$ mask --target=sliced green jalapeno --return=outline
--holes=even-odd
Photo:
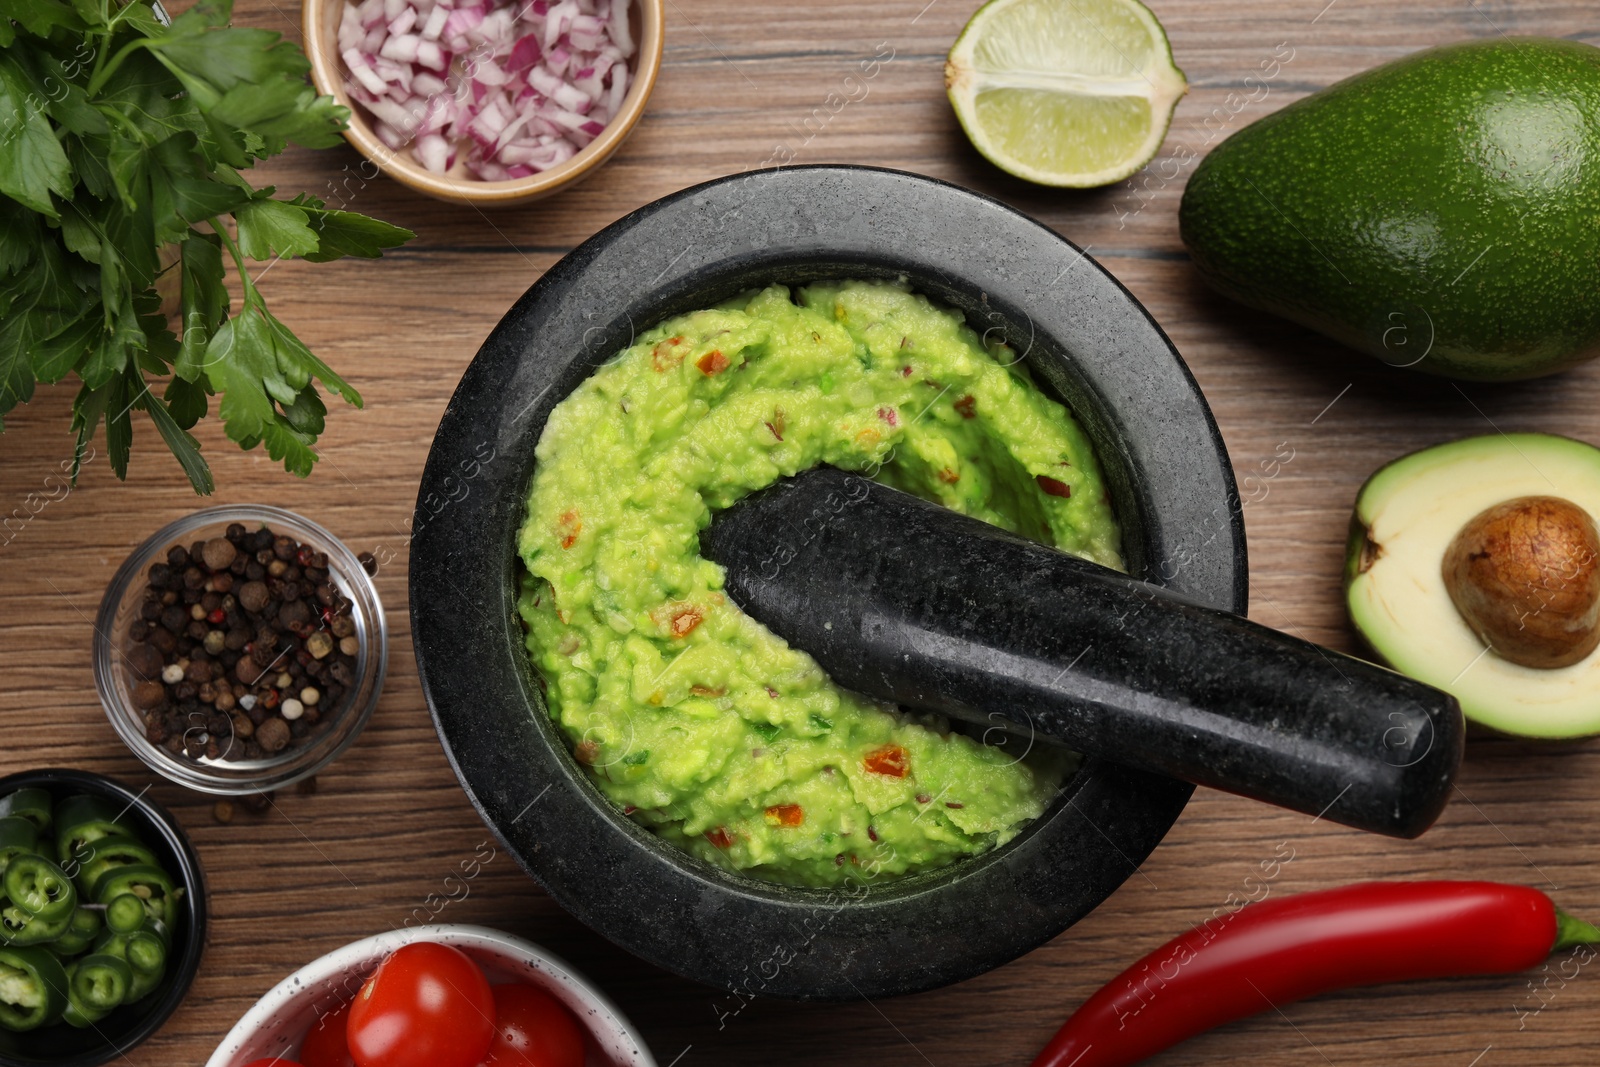
[[[111,869],[96,883],[94,894],[96,902],[106,904],[120,895],[132,893],[141,900],[149,917],[157,919],[171,926],[176,919],[178,900],[182,892],[162,868],[152,865],[128,865]]]
[[[77,907],[77,893],[70,878],[55,864],[41,856],[30,853],[15,856],[6,867],[3,877],[5,894],[15,906],[39,919],[52,920],[70,916]]]
[[[64,869],[73,876],[81,894],[90,894],[99,878],[115,867],[137,864],[160,866],[158,858],[154,852],[138,840],[124,835],[113,835],[98,839],[81,847],[70,860],[64,862]]]
[[[141,930],[127,936],[126,953],[126,961],[135,971],[158,974],[164,969],[167,958],[167,947],[158,936],[148,931]]]
[[[69,925],[69,932],[91,941],[101,933],[103,925],[101,912],[86,906],[81,902],[73,915]]]
[[[68,980],[66,972],[60,961],[44,949],[35,947],[0,947],[0,1027],[14,1031],[26,1031],[56,1022],[62,1015],[68,1000]]]
[[[142,972],[134,969],[132,982],[126,1003],[135,1003],[155,991],[162,982],[164,971],[150,972]]]
[[[41,945],[55,940],[69,931],[72,915],[66,915],[56,919],[46,919],[38,917],[17,906],[7,898],[0,901],[0,943],[9,946],[26,946]]]
[[[16,791],[0,799],[0,817],[20,817],[31,823],[39,833],[47,833],[52,825],[52,809],[53,803],[50,793],[43,788],[27,787]]]
[[[69,920],[66,930],[43,946],[59,958],[68,960],[88,950],[100,928],[99,912],[80,905]]]
[[[38,829],[31,821],[18,815],[0,817],[0,874],[16,855],[36,852],[37,847]]]
[[[141,929],[149,918],[142,899],[133,893],[124,893],[109,901],[105,906],[104,921],[106,927],[116,933],[131,934]]]
[[[65,962],[69,962],[89,949],[92,944],[92,939],[73,933],[70,929],[54,939],[41,945],[47,950],[57,957]]]
[[[60,1020],[71,1026],[82,1029],[90,1027],[108,1014],[112,1009],[95,1009],[85,1004],[69,987],[76,980],[77,963],[67,965],[69,988],[67,995],[67,1003]]]
[[[66,799],[57,806],[55,813],[55,837],[58,858],[64,863],[70,861],[89,845],[108,836],[131,836],[131,829],[119,821],[129,808],[127,804],[119,804],[101,796],[77,795]]]
[[[66,958],[78,955],[89,949],[96,937],[100,934],[102,927],[101,911],[80,903],[69,923],[68,930],[46,946],[59,957]]]
[[[113,955],[93,953],[75,962],[70,969],[69,993],[71,1000],[90,1012],[106,1013],[125,1002],[131,989],[133,974],[129,962]]]
[[[93,941],[93,951],[96,953],[112,955],[126,960],[127,946],[129,935],[116,933],[106,929]]]

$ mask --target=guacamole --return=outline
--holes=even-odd
[[[1067,411],[1034,386],[1013,350],[980,338],[957,314],[895,284],[845,281],[790,290],[777,286],[665,322],[647,332],[554,408],[540,441],[519,552],[527,570],[519,606],[551,713],[602,791],[634,819],[702,859],[770,880],[823,886],[932,869],[1003,844],[1044,809],[1072,762],[1041,745],[1019,760],[1020,743],[997,748],[951,729],[938,717],[909,714],[835,686],[807,654],[792,648],[726,599],[721,568],[699,555],[697,537],[715,512],[787,475],[822,464],[870,473],[883,482],[1113,567],[1120,567],[1119,533],[1088,438]]]

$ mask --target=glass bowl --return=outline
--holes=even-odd
[[[363,730],[379,698],[386,671],[388,646],[387,624],[377,590],[356,556],[328,530],[289,510],[263,505],[227,505],[200,510],[160,529],[140,545],[119,568],[108,587],[96,619],[93,662],[97,691],[111,724],[130,749],[153,770],[182,785],[207,794],[238,795],[270,791],[311,776],[341,754]],[[350,602],[359,648],[352,682],[337,709],[321,718],[317,730],[297,745],[274,755],[251,759],[191,758],[174,754],[147,739],[143,715],[133,702],[132,691],[137,682],[125,656],[131,624],[138,618],[151,564],[163,561],[168,548],[221,536],[235,522],[252,531],[264,526],[327,555],[330,579]]]

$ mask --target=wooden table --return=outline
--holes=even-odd
[[[303,483],[227,443],[212,420],[199,432],[218,478],[216,501],[282,504],[317,518],[356,548],[395,554],[377,579],[393,631],[388,685],[369,729],[308,796],[288,790],[268,815],[215,823],[209,800],[158,781],[150,794],[175,812],[200,850],[212,888],[210,947],[190,997],[158,1035],[127,1058],[134,1065],[198,1064],[255,998],[299,965],[354,938],[402,924],[490,835],[468,804],[440,749],[418,687],[406,610],[406,530],[430,436],[464,366],[507,306],[565,251],[629,210],[686,185],[759,165],[785,144],[800,162],[866,162],[929,174],[998,196],[1086,247],[1144,302],[1173,338],[1209,396],[1247,492],[1255,619],[1317,641],[1353,648],[1338,591],[1345,523],[1356,488],[1376,465],[1416,447],[1493,428],[1547,430],[1600,440],[1600,367],[1515,387],[1462,386],[1393,372],[1276,319],[1225,304],[1201,286],[1176,235],[1176,209],[1191,162],[1222,136],[1319,87],[1420,47],[1498,33],[1564,35],[1599,43],[1590,5],[1579,0],[1241,0],[1162,0],[1156,6],[1191,83],[1160,159],[1141,176],[1105,191],[1070,193],[1034,189],[994,171],[966,145],[941,91],[942,59],[974,0],[813,1],[669,0],[665,65],[647,117],[614,160],[583,186],[548,201],[492,215],[426,200],[386,180],[362,182],[353,150],[291,151],[255,176],[288,194],[301,189],[413,228],[418,240],[379,262],[277,263],[258,280],[276,313],[363,392],[369,409],[333,413],[316,475]],[[437,918],[494,925],[546,944],[601,982],[645,1032],[663,1064],[1022,1064],[1075,1004],[1140,954],[1254,889],[1262,860],[1293,854],[1268,889],[1282,895],[1363,878],[1488,877],[1546,887],[1576,912],[1599,915],[1600,749],[1477,739],[1470,748],[1455,802],[1421,842],[1397,843],[1202,790],[1153,858],[1091,917],[1028,957],[962,985],[914,997],[837,1007],[739,1001],[643,965],[567,917],[501,852]],[[148,426],[141,422],[128,485],[116,485],[101,451],[76,489],[0,537],[0,770],[70,765],[147,783],[151,777],[114,736],[95,697],[90,668],[91,618],[111,573],[137,541],[198,504]],[[1592,1064],[1600,979],[1546,972],[1341,993],[1226,1027],[1153,1064],[1342,1067],[1405,1061],[1418,1067]],[[70,387],[58,385],[9,417],[0,446],[0,514],[25,515],[69,451]],[[280,0],[239,0],[238,21],[298,35],[299,9]],[[863,81],[858,63],[876,53],[893,57]]]

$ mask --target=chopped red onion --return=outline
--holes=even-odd
[[[340,52],[347,70],[346,86],[353,100],[373,116],[376,135],[393,150],[406,149],[428,171],[497,182],[529,176],[565,162],[598,135],[619,111],[632,80],[625,60],[636,51],[628,23],[630,0],[346,0],[338,31]]]

